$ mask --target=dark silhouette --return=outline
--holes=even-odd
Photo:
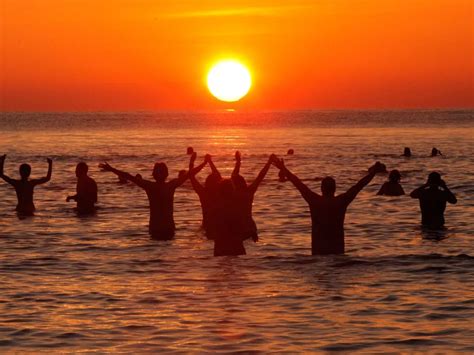
[[[153,176],[155,182],[143,179],[139,174],[135,176],[123,171],[114,168],[107,163],[98,165],[102,168],[130,181],[146,191],[149,202],[150,211],[149,228],[150,235],[153,239],[164,240],[169,240],[173,238],[175,233],[175,224],[173,214],[174,191],[185,182],[189,174],[187,173],[176,179],[173,179],[167,182],[168,170],[166,163],[155,163],[153,171]]]
[[[77,212],[82,215],[89,214],[93,214],[95,211],[95,203],[97,203],[97,195],[98,191],[97,186],[95,180],[88,176],[88,166],[85,162],[81,162],[77,164],[75,172],[77,178],[76,195],[66,197],[66,203],[72,200],[77,202]],[[123,181],[124,179],[119,180]]]
[[[412,156],[411,149],[409,147],[405,147],[404,150],[404,152],[402,156],[406,157],[410,157]]]
[[[284,172],[285,171],[280,170],[278,174],[278,181],[281,182],[286,182],[287,180],[287,178]]]
[[[400,183],[401,177],[401,175],[399,171],[395,169],[390,172],[389,176],[389,180],[383,184],[377,194],[377,195],[396,196],[404,195],[405,193]]]
[[[444,216],[444,212],[446,208],[446,203],[456,204],[457,200],[454,194],[450,191],[445,182],[441,179],[441,175],[437,172],[431,172],[429,175],[426,183],[413,191],[410,195],[413,198],[419,199],[420,206],[422,217],[422,226],[432,229],[439,229],[443,228],[445,221]]]
[[[357,195],[373,178],[375,174],[382,171],[382,165],[378,162],[369,169],[369,173],[345,193],[335,196],[336,186],[336,181],[331,177],[325,177],[321,183],[322,196],[310,190],[297,176],[293,174],[285,167],[283,159],[279,159],[275,158],[273,161],[276,166],[285,173],[287,177],[299,191],[308,204],[310,208],[312,223],[312,255],[337,254],[341,254],[345,252],[344,231],[344,221],[347,208]]]
[[[246,253],[243,243],[243,230],[241,214],[240,215],[235,190],[231,179],[222,179],[218,184],[216,199],[214,202],[216,206],[214,217],[216,218],[212,222],[214,245],[214,256],[230,256],[245,255]]]
[[[287,155],[294,155],[294,150],[293,149],[289,149],[287,152]]]
[[[253,202],[255,194],[259,186],[265,177],[270,167],[275,155],[271,155],[266,163],[254,181],[249,186],[244,178],[240,175],[241,159],[240,151],[235,153],[236,164],[232,174],[232,180],[235,190],[235,198],[237,206],[237,213],[239,214],[241,221],[242,235],[244,240],[251,238],[254,242],[258,241],[257,227],[255,221],[253,220],[252,213]]]
[[[0,156],[0,178],[1,178],[8,183],[13,186],[16,192],[18,202],[16,208],[19,215],[26,216],[30,216],[34,214],[35,208],[33,201],[34,188],[38,185],[43,184],[50,181],[52,173],[52,160],[47,157],[48,167],[48,171],[45,177],[38,179],[29,179],[31,172],[31,166],[28,164],[21,164],[19,170],[21,178],[20,180],[13,179],[4,174],[4,163],[7,155]]]
[[[434,147],[433,147],[431,152],[431,156],[434,157],[440,155],[442,155],[441,151]]]
[[[194,151],[193,147],[188,147],[187,150],[187,155],[191,155],[195,152]]]
[[[204,230],[208,239],[214,239],[216,232],[216,215],[218,207],[217,203],[219,191],[219,184],[222,179],[221,175],[214,164],[210,155],[208,153],[205,157],[204,164],[208,163],[211,167],[212,173],[206,178],[204,186],[196,179],[196,175],[201,169],[194,169],[194,163],[197,156],[196,152],[194,152],[190,159],[189,168],[190,172],[189,177],[194,190],[197,194],[200,200],[202,212],[202,227]]]

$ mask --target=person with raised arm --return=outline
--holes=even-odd
[[[454,194],[450,190],[438,172],[431,172],[429,175],[426,183],[411,192],[410,196],[415,199],[419,200],[422,217],[422,226],[431,229],[442,229],[445,223],[444,214],[447,202],[451,204],[456,204],[457,200]]]
[[[194,167],[194,163],[198,154],[194,151],[190,158],[189,168],[190,172],[189,177],[193,188],[200,200],[202,212],[202,227],[208,239],[213,239],[215,234],[217,201],[219,184],[222,179],[221,175],[214,164],[210,155],[206,153],[204,164],[209,164],[213,172],[206,178],[204,186],[197,180],[196,175],[201,169],[196,170]]]
[[[76,195],[71,196],[67,196],[66,203],[72,200],[77,202],[77,213],[81,215],[93,214],[96,210],[95,205],[97,202],[97,198],[98,192],[97,185],[94,179],[88,176],[88,166],[85,162],[81,162],[76,165],[75,173],[77,178]]]
[[[163,240],[169,240],[173,238],[175,233],[174,210],[174,196],[175,190],[185,182],[189,175],[189,171],[178,178],[167,181],[168,173],[168,166],[164,163],[155,163],[152,175],[155,181],[144,180],[138,173],[135,177],[128,173],[114,168],[107,163],[100,164],[99,166],[106,171],[112,172],[117,175],[132,182],[141,188],[146,192],[149,202],[150,213],[149,226],[149,233],[152,239]]]
[[[282,171],[298,190],[309,206],[311,215],[312,225],[312,255],[339,254],[345,253],[344,227],[344,221],[347,208],[357,195],[374,177],[379,172],[383,172],[383,166],[378,162],[369,168],[369,173],[345,193],[335,196],[336,186],[336,181],[331,177],[326,177],[322,180],[321,185],[322,195],[320,195],[310,189],[295,175],[288,170],[285,165],[283,159],[274,158],[273,163]]]
[[[235,190],[235,200],[237,204],[237,212],[240,216],[241,220],[242,236],[244,240],[251,238],[254,242],[258,242],[258,236],[257,227],[252,215],[252,210],[255,193],[268,172],[275,155],[272,154],[254,181],[248,185],[244,177],[240,175],[241,159],[241,155],[239,151],[236,151],[235,156],[235,166],[231,177]]]
[[[43,184],[50,181],[52,173],[52,160],[48,158],[46,159],[48,163],[48,169],[47,174],[45,177],[37,179],[30,179],[31,167],[29,164],[21,164],[19,168],[21,180],[13,179],[4,174],[4,163],[7,155],[0,156],[0,178],[1,178],[12,186],[13,186],[16,192],[18,202],[16,208],[17,214],[25,216],[29,216],[33,215],[36,208],[33,201],[34,188],[38,185]]]

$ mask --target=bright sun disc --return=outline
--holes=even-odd
[[[239,100],[247,94],[251,86],[251,77],[247,68],[238,62],[233,60],[225,60],[227,61],[222,61],[213,66],[209,72],[207,78],[207,84],[210,92],[219,100],[229,102],[234,102]]]

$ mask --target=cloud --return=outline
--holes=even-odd
[[[185,11],[165,14],[164,16],[170,18],[199,18],[222,17],[251,16],[282,16],[288,14],[289,11],[296,11],[310,7],[307,5],[289,5],[287,6],[265,6],[255,7],[233,8],[218,9],[199,11]]]

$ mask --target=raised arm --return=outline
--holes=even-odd
[[[52,160],[49,158],[47,158],[48,165],[48,169],[47,174],[45,177],[38,179],[32,180],[32,182],[36,185],[43,184],[49,181],[50,181],[52,174]]]
[[[344,195],[347,204],[348,204],[354,200],[354,199],[357,195],[364,187],[370,183],[370,182],[378,172],[383,172],[384,170],[384,165],[378,162],[373,165],[373,166],[369,168],[369,173],[364,177],[357,183],[347,191]]]
[[[255,193],[261,183],[264,179],[269,170],[270,167],[272,163],[276,157],[274,154],[271,154],[267,162],[262,169],[255,180],[252,183],[249,187],[249,190],[253,193]]]
[[[232,173],[232,176],[236,176],[240,174],[241,160],[241,155],[239,151],[236,151],[235,154],[235,165],[234,169]]]
[[[142,179],[140,175],[134,176],[126,172],[116,169],[111,166],[106,162],[107,163],[100,163],[99,166],[103,170],[111,172],[120,177],[126,180],[128,180],[134,183],[138,186],[142,188],[145,188],[145,183],[146,185],[147,180]]]
[[[220,173],[216,167],[212,159],[211,155],[207,154],[206,153],[205,160],[208,164],[209,162],[209,165],[211,169],[213,174],[216,174],[219,178],[223,178],[222,177]]]
[[[457,199],[453,193],[449,189],[444,181],[445,180],[441,180],[441,187],[443,188],[446,195],[446,201],[452,204],[456,204],[457,203]]]
[[[0,157],[0,178],[1,178],[8,183],[12,185],[14,184],[15,180],[9,177],[4,174],[4,162],[6,158],[6,155],[4,155]]]
[[[182,185],[187,179],[195,176],[207,163],[206,161],[205,161],[196,167],[194,167],[194,163],[196,159],[198,153],[194,152],[193,153],[190,159],[189,166],[189,170],[184,174],[176,179],[171,180],[169,183],[175,188],[176,188]]]
[[[274,155],[273,161],[274,165],[283,172],[286,176],[298,190],[304,199],[309,203],[312,198],[318,196],[318,194],[312,191],[295,175],[288,170],[284,164],[283,159],[279,159]]]

